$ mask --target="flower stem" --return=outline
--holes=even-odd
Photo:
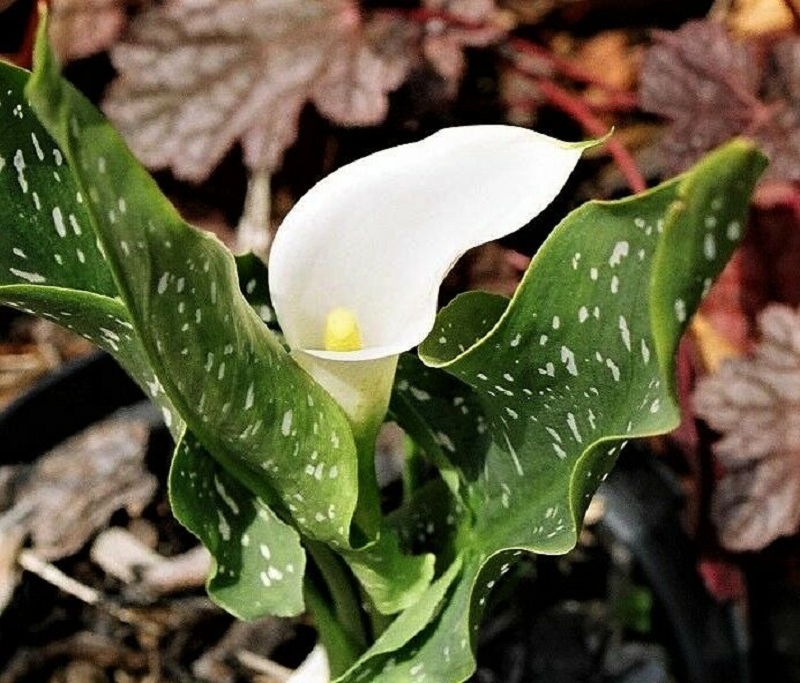
[[[375,465],[375,444],[377,436],[377,428],[369,433],[355,434],[358,457],[358,473],[359,493],[357,506],[353,518],[355,525],[365,536],[365,540],[374,538],[382,526],[382,516],[379,489]]]
[[[380,494],[375,469],[375,442],[387,411],[397,364],[397,356],[364,361],[344,361],[324,359],[296,350],[292,355],[297,361],[337,402],[347,417],[351,427],[358,457],[358,500],[353,520],[355,528],[364,537],[355,539],[357,546],[375,539],[382,525]]]
[[[314,618],[319,637],[327,652],[331,671],[332,678],[339,676],[352,666],[358,658],[360,653],[363,649],[356,646],[339,615],[337,609],[332,609],[329,602],[309,578],[306,578],[304,588],[306,604]]]
[[[369,642],[362,616],[361,602],[359,596],[358,588],[353,578],[340,559],[332,550],[322,543],[307,540],[306,547],[314,562],[321,574],[330,593],[333,603],[333,615],[355,648],[360,651],[364,650]]]

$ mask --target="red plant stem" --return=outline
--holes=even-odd
[[[605,97],[603,103],[597,103],[587,102],[587,106],[595,111],[606,112],[630,112],[638,109],[638,104],[636,96],[632,93],[616,89],[608,90],[607,88],[604,93]],[[504,56],[513,63],[515,70],[522,74],[534,79],[542,78],[546,75],[521,61],[512,53]]]
[[[562,111],[578,122],[588,134],[598,137],[604,136],[608,131],[608,126],[593,113],[589,104],[522,64],[519,58],[521,54],[535,57],[543,61],[556,72],[578,82],[603,88],[608,97],[608,108],[617,111],[629,111],[639,107],[636,95],[606,82],[571,61],[561,57],[544,47],[521,38],[511,37],[506,44],[513,54],[507,55],[515,69],[530,79],[549,103]],[[483,24],[471,22],[445,12],[423,8],[381,10],[384,14],[403,17],[409,20],[422,23],[433,20],[439,20],[461,29],[476,30],[484,28]],[[637,193],[646,189],[646,184],[630,152],[617,140],[611,139],[606,143],[611,154],[633,193]]]
[[[607,82],[586,70],[578,64],[554,53],[545,47],[524,39],[516,37],[509,38],[508,44],[517,54],[528,55],[546,62],[551,68],[560,74],[577,82],[598,87],[607,92],[610,98],[620,108],[634,109],[638,107],[638,101],[635,94]]]
[[[544,97],[548,103],[564,112],[580,124],[587,133],[593,136],[601,137],[607,134],[609,130],[608,126],[591,111],[584,101],[552,82],[543,78],[533,80],[535,86]],[[611,138],[606,143],[609,151],[632,192],[637,193],[646,190],[646,183],[639,170],[633,157],[624,145],[618,140]]]

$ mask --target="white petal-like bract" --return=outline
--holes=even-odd
[[[445,129],[424,140],[378,152],[339,169],[312,188],[287,215],[273,243],[269,266],[270,290],[277,317],[290,346],[325,359],[357,361],[393,356],[422,342],[434,324],[440,283],[459,257],[470,248],[515,232],[549,205],[566,182],[586,145],[569,144],[520,127],[489,125]],[[360,351],[338,352],[324,351],[324,332],[327,315],[339,306],[355,313],[364,345]]]

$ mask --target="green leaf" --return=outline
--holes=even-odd
[[[487,553],[507,547],[522,547],[539,552],[562,553],[573,547],[583,511],[596,487],[612,466],[621,440],[668,431],[678,425],[678,408],[672,387],[673,355],[682,331],[699,300],[728,259],[738,241],[753,186],[764,167],[764,157],[745,142],[734,142],[706,159],[682,177],[642,195],[617,202],[592,202],[571,213],[558,227],[538,253],[510,304],[490,332],[464,351],[454,343],[438,343],[455,329],[468,338],[477,300],[474,296],[460,297],[440,313],[434,330],[419,349],[426,364],[446,370],[473,388],[484,404],[494,444],[481,464],[471,498],[477,517],[476,537]],[[496,305],[488,306],[487,318],[496,314]]]
[[[242,294],[263,322],[281,338],[282,334],[272,304],[268,282],[268,271],[265,263],[258,257],[252,253],[248,253],[235,257],[237,271],[240,289]]]
[[[352,550],[340,549],[341,553],[381,614],[394,614],[414,604],[424,593],[433,577],[435,560],[434,555],[409,555],[404,553],[400,546],[397,533],[391,527],[384,527],[380,532],[378,539],[362,549]]]
[[[335,683],[447,683],[462,681],[469,677],[475,669],[474,646],[480,622],[488,595],[501,578],[509,571],[522,552],[517,550],[501,552],[487,559],[467,552],[458,564],[463,568],[454,582],[450,571],[432,586],[430,603],[435,604],[435,609],[422,614],[422,604],[414,607],[414,619],[420,617],[413,626],[418,626],[431,614],[434,618],[424,629],[415,633],[412,638],[393,638],[380,649],[380,655],[372,656],[369,650],[345,677]],[[389,645],[401,645],[392,650]]]
[[[488,590],[522,552],[562,553],[574,546],[581,518],[592,494],[613,465],[618,450],[627,438],[667,432],[678,424],[679,414],[673,387],[674,356],[680,336],[696,306],[737,245],[754,184],[765,166],[764,157],[747,143],[737,141],[712,154],[685,175],[640,196],[616,202],[592,202],[570,214],[552,234],[534,260],[514,298],[498,319],[496,303],[476,294],[459,297],[440,313],[434,330],[419,349],[424,362],[467,383],[482,403],[493,442],[476,464],[459,468],[476,521],[472,533],[456,539],[465,554],[464,571],[438,621],[393,655],[392,665],[371,671],[368,679],[380,682],[413,681],[452,683],[466,679],[475,668],[471,643]],[[485,332],[493,316],[496,324],[471,347],[462,343]],[[482,299],[488,303],[484,317],[474,315]]]
[[[353,683],[370,680],[377,670],[385,666],[391,655],[403,648],[438,615],[450,588],[459,575],[463,562],[459,556],[440,577],[429,586],[421,598],[394,620],[369,649],[344,675],[336,679],[336,683]]]
[[[183,425],[150,366],[126,308],[119,300],[109,267],[97,245],[86,204],[61,151],[30,110],[23,92],[29,73],[0,62],[0,113],[0,195],[4,196],[0,210],[0,303],[55,321],[110,352],[164,411],[165,419],[175,435],[179,434]]]
[[[389,515],[389,522],[397,532],[404,546],[411,549],[416,553],[429,552],[436,556],[438,570],[452,562],[459,555],[460,537],[471,532],[473,520],[472,516],[459,497],[454,494],[443,478],[434,478],[427,481],[414,492],[413,496]]]
[[[426,367],[414,354],[406,353],[399,358],[396,380],[390,406],[391,414],[398,423],[413,439],[440,471],[443,479],[455,495],[461,496],[461,485],[477,478],[485,453],[491,442],[484,408],[477,393],[469,386],[451,375]],[[508,304],[507,299],[477,292],[463,296],[488,297],[485,301],[492,305],[499,301],[502,305],[496,320]],[[480,321],[486,319],[486,314],[481,313]]]
[[[298,533],[279,519],[265,503],[225,472],[192,434],[187,433],[176,449],[170,472],[170,499],[173,512],[180,522],[201,539],[215,560],[207,584],[208,593],[218,604],[241,619],[253,619],[268,614],[279,616],[292,616],[303,612],[303,581],[306,559]]]
[[[0,191],[3,197],[1,212],[3,222],[0,234],[0,255],[3,265],[0,269],[0,286],[15,285],[39,285],[54,288],[58,287],[112,297],[118,293],[109,269],[97,246],[87,209],[87,200],[73,180],[62,152],[36,118],[24,94],[24,88],[29,75],[25,71],[0,62],[0,76],[3,86],[0,90]]]
[[[102,248],[119,293],[150,364],[162,387],[193,433],[224,469],[277,511],[291,518],[309,537],[346,546],[357,493],[355,448],[347,420],[335,402],[296,365],[240,293],[234,259],[216,239],[191,228],[182,220],[102,115],[62,78],[42,30],[37,43],[36,57],[37,69],[25,90],[35,112],[63,150],[88,207],[89,222]]]

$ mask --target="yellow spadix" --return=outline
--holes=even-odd
[[[324,334],[324,347],[326,351],[335,351],[340,352],[357,351],[362,348],[361,336],[356,315],[348,308],[338,307],[331,310],[326,319]]]

